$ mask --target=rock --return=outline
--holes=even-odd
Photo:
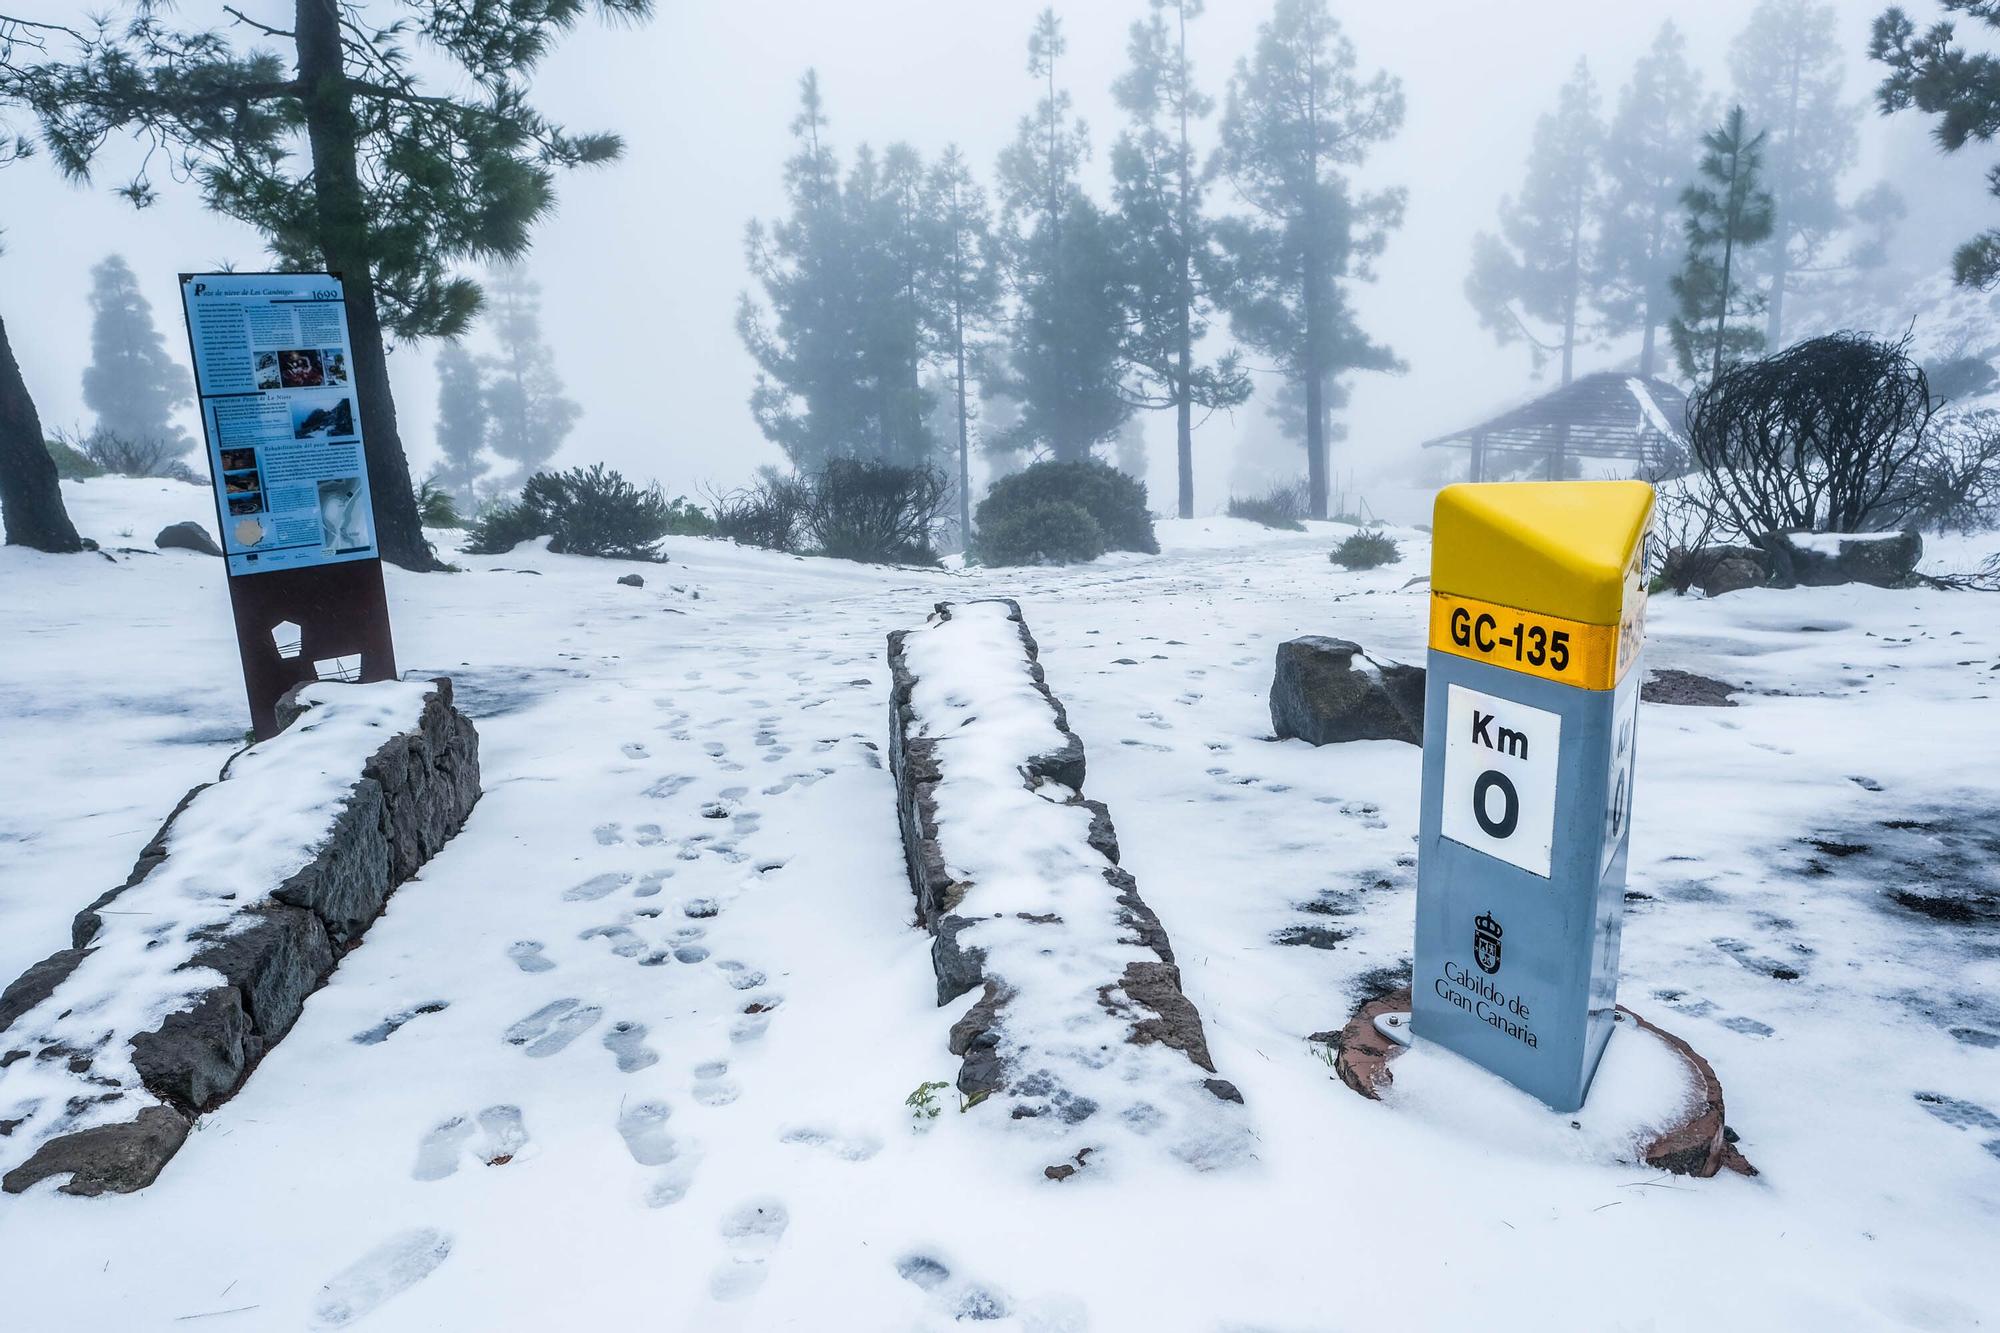
[[[1321,636],[1304,636],[1279,645],[1270,699],[1273,729],[1280,739],[1300,738],[1317,745],[1357,740],[1387,739],[1422,745],[1425,669],[1391,662],[1376,663],[1354,642]]]
[[[1747,546],[1720,545],[1699,548],[1683,557],[1692,571],[1690,586],[1709,596],[1719,596],[1731,592],[1763,586],[1769,582],[1771,573],[1771,558],[1763,552]]]
[[[1791,566],[1791,576],[1799,586],[1833,586],[1858,583],[1887,588],[1910,587],[1924,551],[1921,536],[1913,529],[1895,533],[1851,534],[1775,534],[1771,539]]]
[[[222,556],[223,552],[200,523],[192,521],[182,521],[163,528],[155,538],[155,546],[164,549],[186,549],[213,556]]]
[[[128,1193],[149,1185],[186,1139],[192,1121],[166,1106],[151,1106],[141,1110],[131,1123],[106,1125],[47,1140],[28,1159],[0,1180],[0,1188],[16,1194],[48,1176],[70,1173],[70,1179],[58,1189],[67,1194],[94,1197],[107,1192]]]
[[[1736,707],[1731,697],[1736,688],[1721,681],[1677,669],[1663,668],[1655,671],[1641,684],[1640,695],[1642,701],[1659,704],[1685,706]]]
[[[644,587],[644,580],[642,576],[636,573],[631,573],[619,577],[616,581],[618,585],[639,588]]]

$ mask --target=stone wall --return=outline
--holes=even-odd
[[[940,795],[953,777],[959,731],[930,732],[913,699],[921,681],[910,651],[911,636],[948,625],[959,608],[941,602],[923,631],[898,631],[888,638],[891,673],[890,762],[917,921],[930,932],[940,1006],[976,990],[981,995],[952,1028],[949,1048],[962,1062],[956,1085],[970,1102],[1005,1093],[1016,1119],[1051,1113],[1071,1124],[1090,1117],[1097,1104],[1079,1089],[1084,1080],[1049,1052],[1068,1043],[1052,1039],[1052,1016],[1088,1006],[1117,1023],[1128,1046],[1164,1048],[1186,1059],[1173,1083],[1197,1082],[1204,1098],[1241,1102],[1235,1087],[1215,1074],[1200,1015],[1185,995],[1168,935],[1120,860],[1119,842],[1107,807],[1082,795],[1086,769],[1084,748],[1046,682],[1035,641],[1014,601],[994,598],[1015,630],[1014,657],[1046,704],[1058,743],[1014,757],[1020,787],[1036,795],[1029,812],[1052,805],[1082,812],[1088,817],[1063,821],[1077,839],[1059,866],[1044,861],[1049,882],[1071,877],[1084,886],[1083,900],[1061,912],[1019,910],[1003,888],[981,889],[976,876],[957,868],[994,863],[993,848],[949,844],[939,825]],[[1038,967],[1009,968],[1007,950],[1024,963],[1029,955],[1074,954],[1065,975],[1096,968],[1104,973],[1078,994],[1023,994],[1049,973]],[[967,693],[977,694],[976,680],[1007,664],[968,663]],[[977,707],[967,729],[980,723]]]
[[[149,1184],[187,1136],[195,1117],[227,1101],[296,1021],[305,1002],[381,913],[390,894],[431,858],[460,829],[480,794],[478,739],[472,723],[453,707],[451,681],[433,681],[413,722],[366,758],[310,860],[262,896],[245,901],[224,920],[197,928],[187,969],[213,969],[223,981],[189,992],[189,1002],[151,1030],[111,1035],[111,1042],[129,1042],[129,1053],[74,1049],[50,1033],[45,1002],[62,987],[65,1013],[88,1004],[94,980],[90,960],[103,941],[105,915],[170,861],[176,824],[200,801],[250,799],[230,788],[232,759],[217,782],[192,789],[146,846],[126,882],[99,897],[74,919],[71,946],[36,965],[0,994],[0,1136],[27,1135],[40,1141],[0,1182],[15,1193],[47,1177],[68,1173],[66,1193],[127,1192]],[[10,1107],[5,1067],[19,1060],[65,1063],[91,1104],[89,1115]],[[280,724],[289,730],[321,709],[338,710],[338,689],[308,684],[292,691],[279,706]],[[264,745],[283,748],[289,736],[283,731]]]

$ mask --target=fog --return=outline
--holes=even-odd
[[[911,0],[667,2],[646,26],[616,29],[589,20],[549,58],[535,82],[538,106],[572,129],[616,129],[628,143],[623,161],[561,178],[558,211],[539,231],[528,266],[544,287],[544,328],[582,420],[556,460],[564,465],[601,460],[677,491],[734,483],[783,456],[759,434],[746,405],[754,369],[734,330],[735,302],[750,282],[741,245],[746,220],[778,214],[799,74],[818,68],[838,150],[905,139],[929,155],[955,141],[984,177],[1038,92],[1024,69],[1024,40],[1041,0],[977,4]],[[1333,468],[1368,481],[1408,475],[1418,441],[1471,422],[1536,389],[1524,348],[1495,346],[1462,294],[1473,232],[1492,225],[1496,201],[1518,186],[1532,126],[1579,55],[1589,60],[1606,109],[1663,19],[1679,24],[1711,90],[1727,86],[1726,50],[1749,8],[1732,0],[1688,4],[1439,0],[1422,5],[1337,5],[1365,69],[1386,68],[1405,82],[1406,125],[1358,174],[1364,186],[1405,185],[1409,209],[1379,265],[1379,279],[1354,293],[1363,326],[1408,362],[1406,374],[1357,374]],[[0,171],[0,309],[47,428],[89,425],[78,384],[88,350],[87,268],[112,251],[127,255],[176,354],[185,355],[174,275],[224,265],[251,271],[271,265],[256,234],[202,210],[194,188],[153,163],[160,202],[139,214],[110,192],[137,161],[136,151],[113,154],[92,184],[64,184],[44,158]],[[1905,262],[1937,269],[1989,213],[1980,177],[1994,153],[1973,149],[1947,160],[1928,143],[1924,116],[1878,117],[1870,105],[1846,197],[1888,177],[1907,195],[1908,215],[1897,243]],[[1143,0],[1061,5],[1070,45],[1058,74],[1092,129],[1091,190],[1104,197],[1107,149],[1122,121],[1108,86],[1124,65],[1126,26],[1147,11]],[[1215,0],[1190,33],[1200,84],[1220,101],[1228,73],[1269,11],[1265,0]],[[430,345],[397,345],[390,358],[403,434],[418,476],[436,459]],[[1259,400],[1205,422],[1196,436],[1198,508],[1221,506],[1238,437],[1269,429]],[[1837,5],[1851,101],[1869,100],[1879,73],[1865,62],[1868,28],[1881,0],[1843,0]],[[1154,414],[1148,423],[1154,507],[1171,502],[1171,414]],[[1616,364],[1633,354],[1636,338],[1582,353],[1579,371]],[[31,18],[77,21],[74,5],[18,3],[8,8]],[[246,12],[282,24],[291,6],[253,2]],[[207,6],[188,3],[179,18],[199,21]]]

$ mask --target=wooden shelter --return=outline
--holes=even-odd
[[[1569,457],[1624,459],[1640,464],[1662,460],[1684,449],[1685,393],[1664,381],[1616,372],[1600,372],[1585,376],[1479,424],[1424,442],[1423,447],[1466,447],[1470,453],[1469,480],[1484,481],[1491,452],[1545,456],[1549,478],[1563,477]]]

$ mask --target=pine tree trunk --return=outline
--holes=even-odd
[[[4,322],[0,322],[0,519],[4,519],[4,542],[53,553],[72,553],[86,549],[65,510],[56,465],[47,450],[39,419],[7,338]]]
[[[1642,378],[1652,378],[1655,359],[1656,326],[1651,309],[1651,301],[1649,296],[1643,327],[1642,343],[1639,360],[1639,373]]]
[[[301,100],[312,162],[318,238],[328,269],[343,278],[353,363],[378,544],[383,558],[407,569],[425,571],[441,568],[423,535],[408,463],[400,440],[374,288],[366,208],[357,165],[358,122],[343,84],[345,78],[337,0],[296,0],[296,27]]]
[[[1191,275],[1193,242],[1191,155],[1187,101],[1188,89],[1185,4],[1177,7],[1178,35],[1178,78],[1177,91],[1179,128],[1178,219],[1180,245],[1180,281],[1177,335],[1178,373],[1176,385],[1178,514],[1183,520],[1194,517],[1194,491],[1192,471],[1192,308],[1194,299]]]

